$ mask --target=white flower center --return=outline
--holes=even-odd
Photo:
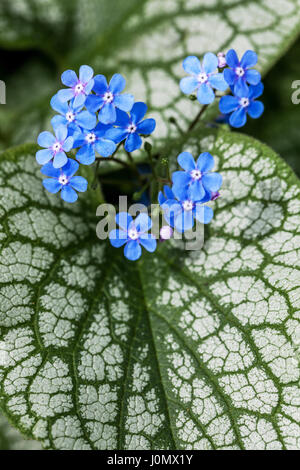
[[[193,202],[189,200],[185,200],[182,204],[182,206],[185,212],[186,211],[191,211],[193,208]]]
[[[202,84],[207,82],[208,78],[207,74],[203,72],[201,73],[199,73],[197,77],[198,82]]]
[[[76,94],[80,94],[84,91],[84,87],[82,83],[81,84],[80,82],[76,84],[75,88],[75,92]]]
[[[58,180],[60,184],[64,185],[68,184],[68,179],[66,175],[62,174],[62,176],[61,174]]]
[[[92,133],[88,133],[85,138],[85,139],[87,142],[87,143],[91,144],[95,142],[96,140],[96,136],[95,134],[91,132]]]
[[[138,231],[134,228],[133,228],[128,231],[128,235],[130,239],[135,240],[137,239],[139,235]]]
[[[129,125],[127,129],[129,133],[134,133],[136,130],[137,129],[135,125],[133,123]]]
[[[75,115],[70,111],[66,113],[66,118],[69,123],[73,122],[75,118]]]
[[[241,98],[239,102],[240,105],[244,108],[248,107],[250,103],[249,99],[245,97],[243,98]]]
[[[52,149],[55,153],[59,152],[62,148],[61,144],[59,143],[61,142],[55,142],[52,147]]]
[[[235,73],[240,77],[242,77],[245,73],[244,69],[242,67],[238,67],[235,69]]]
[[[113,101],[114,97],[114,95],[110,92],[106,92],[103,97],[104,101],[107,103],[111,103]]]
[[[193,179],[193,180],[197,180],[201,179],[202,175],[201,171],[200,171],[196,169],[194,171],[193,169],[190,173],[190,174]]]

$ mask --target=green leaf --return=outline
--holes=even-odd
[[[89,201],[66,206],[59,197],[44,192],[34,160],[35,146],[25,146],[3,153],[0,158],[0,238],[2,242],[0,268],[0,404],[12,422],[28,436],[42,441],[45,447],[57,449],[230,449],[300,449],[300,431],[297,418],[299,367],[299,236],[297,232],[299,225],[300,189],[298,180],[284,162],[269,148],[250,138],[238,134],[210,131],[204,138],[192,137],[185,147],[195,154],[207,149],[215,156],[224,179],[222,195],[215,204],[216,210],[202,251],[183,251],[164,242],[153,255],[144,253],[140,263],[126,261],[121,251],[110,247],[108,242],[98,240],[95,234],[96,219],[94,210],[88,210]]]
[[[190,54],[201,56],[207,51],[216,52],[234,47],[241,53],[250,47],[259,53],[259,68],[263,74],[270,69],[298,35],[300,26],[300,12],[297,0],[265,0],[263,6],[259,0],[250,0],[246,2],[207,0],[170,1],[148,0],[126,2],[119,0],[98,2],[94,0],[76,2],[65,0],[62,4],[56,0],[52,8],[70,8],[73,14],[62,16],[58,13],[49,15],[48,29],[43,22],[47,20],[43,0],[21,0],[22,10],[7,2],[24,25],[37,24],[29,5],[36,5],[35,9],[42,18],[40,32],[29,30],[37,48],[51,47],[49,54],[53,71],[49,72],[48,89],[44,91],[45,82],[42,76],[34,88],[31,80],[24,79],[22,71],[17,67],[15,73],[22,84],[17,88],[24,93],[16,106],[13,98],[16,88],[14,74],[0,78],[7,80],[8,105],[0,109],[0,121],[6,124],[3,138],[9,146],[37,140],[37,129],[45,129],[49,126],[51,111],[49,105],[50,96],[60,88],[59,75],[64,69],[77,68],[84,62],[93,66],[96,72],[110,75],[118,71],[126,76],[129,90],[135,95],[136,100],[146,101],[153,116],[157,121],[156,138],[165,139],[176,134],[176,129],[167,121],[171,115],[183,126],[198,112],[198,102],[192,102],[183,95],[179,88],[179,81],[184,75],[181,64],[183,58]],[[24,108],[25,97],[32,96],[32,88],[39,99],[39,104],[32,102]],[[55,22],[56,17],[68,18],[67,24],[61,27],[61,21]],[[24,76],[31,75],[31,65],[26,62],[27,71]],[[17,34],[18,29],[13,26],[8,30]],[[48,113],[43,111],[47,105]],[[52,37],[55,42],[51,45]]]
[[[7,419],[0,415],[0,450],[39,450],[41,447],[39,443],[31,440],[24,439],[17,430],[12,427],[7,420]]]

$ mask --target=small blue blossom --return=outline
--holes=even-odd
[[[50,103],[52,108],[60,114],[55,116],[51,119],[51,123],[54,129],[62,125],[68,127],[68,131],[69,135],[73,135],[75,131],[79,132],[80,128],[87,129],[93,129],[96,125],[97,120],[96,115],[91,113],[86,110],[83,110],[83,105],[76,108],[74,106],[74,99],[69,103],[65,102],[61,102],[57,94],[53,96]]]
[[[209,207],[203,204],[211,199],[210,194],[206,194],[205,198],[198,200],[193,200],[190,195],[188,189],[173,187],[172,189],[173,197],[164,201],[161,205],[164,213],[164,216],[169,225],[174,226],[179,233],[193,228],[195,219],[202,223],[206,224],[210,222],[213,216],[213,210]]]
[[[65,201],[71,203],[75,202],[78,198],[76,191],[81,192],[85,192],[88,184],[86,179],[80,176],[74,176],[78,169],[80,164],[74,160],[68,159],[67,163],[60,169],[54,168],[52,161],[43,166],[41,169],[42,174],[50,177],[43,180],[43,184],[45,189],[51,193],[57,193],[61,190],[61,198]]]
[[[202,104],[209,104],[213,102],[215,98],[215,94],[213,89],[224,91],[229,87],[225,80],[222,73],[217,73],[216,71],[218,67],[218,59],[216,55],[212,53],[205,53],[202,64],[196,56],[188,56],[183,62],[183,67],[186,72],[192,76],[183,78],[180,82],[180,87],[183,93],[190,94],[197,90],[197,99]]]
[[[124,254],[127,259],[134,261],[140,258],[142,251],[141,245],[149,252],[154,252],[156,248],[157,244],[155,237],[150,233],[146,233],[152,228],[152,222],[150,217],[146,213],[141,213],[133,220],[132,216],[125,212],[121,212],[116,215],[116,222],[120,229],[112,230],[108,236],[113,247],[119,248],[125,244],[124,250]]]
[[[109,86],[104,75],[99,75],[95,76],[95,82],[92,90],[97,94],[88,96],[86,103],[87,109],[91,112],[96,112],[100,109],[98,117],[99,121],[104,124],[113,124],[116,120],[116,108],[126,112],[130,111],[133,105],[134,101],[133,95],[126,93],[121,94],[125,87],[126,81],[122,75],[118,74],[114,74],[110,81]]]
[[[54,168],[60,168],[66,164],[68,159],[66,153],[72,149],[73,145],[73,139],[70,135],[68,138],[68,131],[67,127],[63,126],[59,126],[54,130],[55,136],[51,133],[47,131],[45,131],[39,134],[37,141],[40,146],[45,148],[43,150],[39,150],[36,154],[36,159],[39,164],[43,165],[47,163],[53,159],[53,164]]]
[[[93,69],[89,66],[86,65],[82,65],[79,70],[79,79],[76,73],[72,70],[68,70],[64,72],[61,77],[62,84],[70,88],[59,90],[58,93],[58,97],[62,102],[66,102],[74,99],[73,106],[76,108],[80,106],[83,106],[94,85],[94,81],[93,77],[94,73]]]
[[[247,87],[245,90],[241,89],[236,90],[235,96],[230,95],[222,97],[219,103],[219,108],[221,112],[226,115],[230,114],[229,122],[232,127],[239,128],[245,125],[247,118],[247,112],[250,117],[255,119],[260,117],[264,110],[264,104],[260,101],[255,101],[255,99],[262,95],[264,87],[261,81],[258,85],[254,86]]]
[[[111,156],[114,152],[116,148],[116,144],[110,139],[106,138],[106,134],[111,126],[99,123],[94,130],[90,130],[82,129],[80,133],[74,133],[74,148],[79,148],[76,155],[76,158],[81,164],[88,165],[92,164],[95,160],[96,157],[95,152],[97,151],[101,157],[107,157]]]
[[[130,116],[123,111],[117,110],[117,118],[115,124],[116,128],[111,128],[107,133],[107,137],[118,143],[125,140],[125,144],[124,147],[126,151],[131,152],[140,148],[142,144],[142,140],[139,134],[144,135],[149,135],[154,131],[156,124],[154,119],[143,119],[147,111],[147,105],[142,102],[136,102],[131,109]]]
[[[257,85],[261,80],[261,75],[257,70],[251,69],[256,65],[258,60],[257,55],[254,51],[248,50],[245,52],[240,62],[237,55],[235,50],[232,49],[227,52],[226,57],[226,63],[230,67],[224,70],[224,77],[226,81],[229,85],[234,87],[234,94],[240,93],[245,94],[248,87],[247,84],[252,85]]]
[[[201,153],[196,162],[193,157],[189,152],[183,152],[178,156],[177,160],[179,164],[185,171],[177,171],[172,174],[173,190],[178,187],[188,189],[191,199],[199,201],[206,196],[207,192],[211,196],[212,193],[217,191],[220,189],[222,182],[222,178],[221,174],[211,171],[214,166],[214,159],[211,154],[207,152]]]

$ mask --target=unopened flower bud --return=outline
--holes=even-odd
[[[173,230],[170,226],[166,225],[160,229],[160,236],[162,240],[167,240],[171,238],[172,238],[173,234]]]
[[[219,68],[223,68],[227,65],[225,55],[223,52],[219,52],[217,55],[218,59],[218,66]]]

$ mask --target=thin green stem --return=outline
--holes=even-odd
[[[190,132],[196,125],[203,114],[206,110],[208,106],[209,105],[204,105],[200,110],[193,121],[192,121],[187,130],[187,132]]]

